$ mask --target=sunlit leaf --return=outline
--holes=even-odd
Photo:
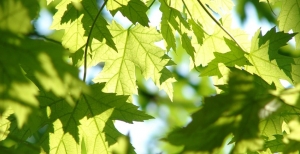
[[[256,73],[269,83],[274,82],[277,88],[283,88],[279,80],[279,79],[283,79],[292,82],[290,73],[291,73],[291,65],[294,60],[289,57],[283,56],[278,53],[278,49],[286,44],[286,42],[292,38],[296,34],[289,34],[281,32],[276,32],[275,28],[270,29],[263,37],[259,29],[253,37],[251,49],[249,54],[247,57],[249,61],[254,66],[246,66],[245,69],[252,73]]]
[[[62,39],[62,43],[65,47],[70,49],[72,53],[75,52],[84,46],[87,42],[87,37],[94,38],[102,42],[105,38],[105,43],[112,48],[116,50],[115,44],[112,39],[112,36],[107,28],[107,23],[105,19],[101,16],[97,16],[98,12],[100,11],[97,5],[96,1],[90,0],[83,0],[82,2],[62,1],[55,8],[59,10],[54,16],[54,20],[52,24],[51,28],[58,30],[65,29],[65,33]]]
[[[99,46],[96,50],[90,65],[94,65],[100,62],[106,62],[103,71],[92,81],[97,82],[106,82],[106,87],[105,85],[104,91],[109,92],[113,92],[122,95],[126,95],[137,94],[135,71],[136,67],[140,69],[145,79],[152,78],[156,85],[167,92],[171,98],[172,94],[171,92],[172,87],[170,83],[174,82],[176,80],[170,76],[167,78],[162,79],[162,75],[161,71],[169,64],[169,58],[164,56],[165,54],[163,50],[154,45],[154,42],[161,40],[160,34],[153,28],[145,28],[138,25],[132,28],[128,29],[124,29],[119,25],[114,22],[113,23],[110,28],[110,30],[114,37],[115,42],[118,42],[117,48],[119,53],[117,53],[108,49],[105,45],[101,44]]]
[[[136,106],[126,102],[128,96],[116,96],[115,94],[103,93],[101,91],[105,84],[95,84],[91,86],[91,93],[87,94],[83,94],[79,101],[78,101],[74,107],[69,106],[64,100],[58,98],[54,98],[50,95],[46,95],[41,97],[44,101],[45,105],[50,105],[51,111],[50,120],[55,122],[48,126],[47,132],[41,141],[42,148],[50,153],[82,153],[81,144],[85,144],[84,149],[87,153],[109,153],[109,147],[117,142],[117,139],[122,136],[115,127],[112,120],[121,120],[125,122],[131,123],[134,121],[141,121],[153,118],[140,111],[138,111]],[[46,134],[49,133],[49,136]]]
[[[223,53],[225,53],[231,51],[231,50],[228,46],[224,40],[224,37],[228,39],[231,39],[224,31],[217,26],[216,27],[215,25],[214,30],[211,34],[205,33],[204,36],[203,40],[203,44],[199,44],[198,40],[194,39],[192,39],[192,45],[194,46],[196,53],[195,53],[195,65],[198,66],[200,65],[205,66],[211,61],[215,58],[214,52]],[[244,30],[238,29],[232,29],[231,26],[231,20],[232,22],[231,16],[225,16],[221,19],[221,23],[223,23],[223,27],[225,27],[230,34],[233,35],[241,47],[245,52],[248,52],[250,45],[249,41],[248,40],[248,34],[243,31]],[[194,64],[191,64],[192,67]]]
[[[148,9],[146,5],[140,0],[131,0],[125,5],[120,5],[122,6],[115,10],[115,9],[111,11],[113,15],[114,15],[116,11],[119,11],[126,17],[134,24],[138,23],[144,26],[148,26],[149,20],[146,13]],[[116,2],[111,2],[114,3],[118,3]]]
[[[209,63],[208,64],[201,73],[201,76],[217,76],[221,79],[222,75],[220,71],[222,68],[217,64],[221,63],[225,63],[223,64],[228,67],[233,67],[238,66],[242,67],[246,65],[251,65],[245,56],[245,52],[232,41],[227,39],[228,38],[224,38],[225,41],[227,45],[230,49],[230,52],[224,53],[214,52],[214,54],[216,58],[214,59]]]
[[[281,10],[278,18],[280,31],[281,30],[285,30],[283,31],[288,32],[289,30],[293,30],[294,33],[299,33],[300,31],[300,16],[299,11],[300,13],[300,5],[298,0],[283,0],[282,3]],[[296,44],[296,48],[300,49],[300,36],[299,34],[295,36]]]

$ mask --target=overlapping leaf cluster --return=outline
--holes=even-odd
[[[211,76],[219,92],[213,96],[204,98],[203,105],[192,116],[192,120],[187,126],[176,129],[169,133],[164,140],[169,143],[183,148],[175,152],[217,152],[231,139],[230,143],[234,144],[231,153],[262,152],[272,153],[277,152],[299,152],[299,140],[300,68],[300,58],[284,56],[277,51],[294,37],[296,41],[295,49],[299,49],[300,6],[297,0],[281,0],[265,1],[270,7],[280,5],[279,24],[264,34],[258,29],[249,42],[247,33],[240,29],[231,28],[231,11],[234,5],[231,0],[176,0],[106,0],[102,1],[90,0],[65,0],[59,1],[47,0],[47,4],[56,4],[51,29],[63,31],[61,42],[52,41],[35,34],[32,23],[40,10],[38,0],[2,0],[0,5],[0,150],[9,153],[115,153],[113,147],[123,135],[114,126],[114,120],[121,120],[129,123],[146,120],[152,118],[130,103],[132,94],[138,94],[137,71],[140,71],[144,79],[151,79],[159,89],[164,90],[172,101],[173,97],[173,84],[176,80],[167,66],[175,65],[167,53],[176,52],[180,45],[190,57],[190,68],[198,71],[201,76]],[[103,70],[93,79],[93,85],[87,85],[78,78],[78,68],[83,66],[84,82],[89,68],[104,62]],[[160,25],[156,28],[149,25],[148,11],[157,4],[162,15]],[[133,23],[126,29],[113,18],[118,12]],[[279,80],[285,80],[291,83],[291,89],[285,89]],[[154,44],[161,40],[166,44],[166,51]],[[127,148],[127,153],[136,153],[130,143]],[[217,20],[216,15],[221,18]]]
[[[78,78],[78,69],[77,64],[72,65],[66,60],[71,53],[77,54],[84,49],[89,49],[93,46],[100,48],[94,41],[100,41],[113,50],[106,52],[119,53],[125,48],[116,45],[111,34],[113,30],[109,30],[96,1],[88,0],[82,1],[62,1],[57,5],[58,11],[54,17],[53,28],[66,30],[62,39],[62,44],[49,40],[45,40],[35,35],[31,21],[37,17],[40,8],[38,1],[6,0],[0,3],[1,35],[0,43],[1,49],[0,68],[1,72],[0,93],[0,107],[1,111],[0,132],[0,139],[1,151],[7,153],[110,153],[115,150],[111,148],[123,135],[114,127],[113,120],[121,120],[129,123],[151,119],[152,117],[137,109],[137,107],[127,102],[129,92],[119,96],[113,93],[103,93],[104,83],[87,86]],[[159,74],[169,59],[163,60],[163,52],[155,55],[156,51],[144,48],[152,54],[147,56],[157,61],[164,60],[160,67],[153,65],[145,66],[145,73],[150,77],[149,70]],[[141,30],[136,32],[137,42],[141,41]],[[132,146],[128,144],[128,152],[135,153]],[[92,59],[91,63],[99,63],[102,59]],[[156,74],[156,82],[161,84],[160,77]],[[152,41],[160,40],[154,35]],[[140,42],[147,46],[149,42]]]
[[[241,96],[242,89],[252,84],[256,89],[264,89],[267,96],[268,92],[267,89],[274,88],[280,91],[284,88],[279,80],[286,80],[293,85],[299,84],[299,58],[289,57],[279,54],[278,50],[283,46],[298,33],[294,25],[300,20],[293,18],[293,24],[287,24],[287,16],[282,17],[282,14],[291,14],[295,9],[291,9],[293,2],[287,1],[282,1],[282,8],[284,12],[281,12],[279,16],[279,25],[287,25],[282,30],[289,31],[291,28],[295,33],[276,32],[275,27],[263,35],[260,29],[256,32],[250,41],[246,41],[248,37],[246,33],[240,30],[232,29],[230,25],[230,16],[225,13],[231,7],[225,7],[219,4],[218,7],[208,1],[183,1],[179,3],[169,1],[169,7],[175,8],[181,12],[186,12],[187,20],[194,19],[194,22],[202,24],[200,32],[194,30],[190,36],[193,50],[190,48],[185,48],[190,55],[191,50],[195,52],[195,57],[191,56],[191,67],[200,65],[203,69],[199,72],[201,76],[213,76],[214,83],[227,94],[220,94],[211,98],[205,98],[203,107],[198,112],[193,113],[193,121],[185,127],[171,132],[166,139],[171,143],[177,145],[184,145],[184,151],[196,151],[217,152],[224,144],[224,142],[228,136],[233,135],[232,143],[236,143],[231,153],[242,153],[254,151],[287,152],[297,151],[297,148],[291,148],[293,144],[298,144],[297,139],[291,139],[284,134],[289,130],[296,130],[297,120],[299,112],[296,101],[299,101],[299,90],[293,88],[293,93],[282,99],[284,91],[277,93],[269,103],[264,104],[262,98],[257,97],[261,91],[259,91],[255,94],[251,88]],[[230,76],[228,67],[234,67],[249,72],[248,77],[256,78],[251,81],[245,80],[241,76],[234,79]],[[212,14],[211,9],[223,17],[218,22]],[[282,129],[280,125],[292,122],[292,128],[289,124],[290,128]],[[232,91],[232,87],[239,87],[238,91]],[[181,33],[178,29],[174,28],[173,32]],[[201,11],[205,12],[205,16],[201,16]],[[206,20],[214,21],[215,24],[210,23]],[[184,23],[179,17],[179,23]],[[168,45],[170,41],[165,38]],[[197,14],[193,11],[198,9]],[[283,104],[277,103],[282,100]],[[298,46],[296,36],[296,47]],[[288,103],[289,100],[295,103]],[[289,9],[289,11],[284,11],[284,9]],[[183,35],[180,39],[184,40]],[[222,85],[228,83],[228,86]],[[291,113],[296,116],[290,116]],[[227,80],[229,74],[229,82]],[[222,11],[218,10],[220,7]]]

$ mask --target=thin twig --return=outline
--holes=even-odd
[[[108,1],[109,0],[105,0],[97,14],[94,20],[92,25],[91,26],[89,34],[87,40],[85,47],[84,56],[84,68],[83,79],[84,83],[86,81],[87,67],[87,52],[89,43],[91,38],[92,32],[98,18],[105,6]]]
[[[47,37],[38,33],[36,31],[31,33],[30,32],[27,36],[31,37],[35,37],[46,40],[46,41],[53,42],[53,43],[61,45],[61,42],[58,41]]]

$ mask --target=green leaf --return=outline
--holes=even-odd
[[[64,35],[62,39],[62,43],[65,47],[70,49],[71,52],[75,52],[82,48],[87,42],[87,37],[94,38],[102,42],[105,40],[106,44],[115,50],[116,50],[115,44],[112,39],[112,36],[107,27],[107,22],[102,16],[98,16],[99,11],[100,11],[96,2],[92,0],[83,0],[82,3],[78,2],[73,2],[69,0],[65,1],[61,1],[57,6],[58,11],[53,18],[54,20],[51,27],[53,29],[59,30],[64,29],[65,31]]]
[[[285,145],[283,141],[283,135],[275,135],[274,134],[275,138],[274,140],[267,141],[265,144],[264,149],[265,149],[269,148],[272,153],[278,152],[282,152],[284,149]]]
[[[19,127],[23,125],[32,109],[38,107],[39,102],[35,99],[38,93],[38,88],[48,91],[52,91],[56,96],[66,98],[70,104],[74,101],[71,97],[78,98],[81,90],[84,86],[78,78],[78,70],[74,67],[71,66],[64,60],[65,56],[65,52],[61,45],[43,41],[41,40],[32,40],[27,38],[23,38],[6,32],[0,32],[6,38],[0,37],[0,48],[5,50],[0,50],[1,57],[0,62],[3,64],[0,66],[1,74],[0,92],[1,98],[1,108],[5,110],[11,106],[17,117],[19,123]]]
[[[69,0],[64,0],[66,1],[62,1],[55,7],[57,11],[54,15],[52,24],[50,28],[52,29],[59,30],[65,30],[64,35],[62,39],[62,44],[72,52],[72,53],[83,47],[85,45],[87,38],[85,35],[84,37],[85,31],[81,22],[83,15],[79,15],[81,14],[76,10],[68,10],[73,13],[66,13],[65,15],[65,12],[68,7],[67,6],[72,9],[72,5],[68,5],[72,2]],[[74,20],[70,22],[64,21],[66,22],[61,22],[67,18],[68,19],[72,19]],[[63,18],[61,17],[66,16]]]
[[[192,115],[192,122],[185,127],[171,132],[166,139],[173,144],[178,145],[184,145],[184,151],[199,151],[216,152],[217,148],[221,147],[224,141],[229,134],[233,133],[236,142],[232,153],[243,153],[248,151],[254,151],[259,149],[263,146],[263,141],[259,136],[259,124],[260,118],[258,113],[261,108],[261,105],[265,104],[268,99],[264,96],[267,95],[267,91],[264,91],[264,95],[261,94],[257,95],[256,87],[256,83],[264,82],[262,79],[255,77],[247,72],[235,69],[234,68],[230,74],[228,83],[229,88],[227,93],[221,94],[211,97],[205,98],[203,107]]]
[[[245,56],[245,52],[232,41],[227,39],[228,38],[224,38],[225,41],[228,47],[230,48],[230,52],[224,53],[214,52],[214,54],[216,58],[211,61],[201,72],[201,76],[217,76],[221,79],[222,75],[220,71],[221,70],[223,69],[219,67],[219,63],[224,63],[225,66],[229,67],[233,67],[238,66],[242,67],[245,65],[251,65],[248,61],[248,60]]]
[[[162,75],[161,71],[169,64],[169,58],[166,58],[163,50],[154,45],[154,42],[160,41],[162,39],[160,34],[153,28],[145,28],[138,25],[132,28],[125,30],[119,25],[113,22],[110,29],[114,37],[114,41],[119,43],[117,44],[118,53],[114,52],[109,49],[103,44],[97,44],[98,46],[95,51],[92,57],[93,58],[89,65],[90,66],[96,65],[100,62],[105,62],[105,65],[102,71],[93,81],[96,82],[106,82],[104,90],[106,92],[112,92],[116,93],[120,95],[128,95],[137,94],[136,78],[135,73],[135,67],[140,69],[145,79],[151,78],[159,88],[165,90],[168,94],[172,100],[172,92],[171,94],[172,88],[171,83],[175,81],[175,79],[170,77],[165,81],[161,82]]]
[[[113,123],[113,120],[121,120],[130,123],[134,121],[141,121],[153,118],[138,110],[136,106],[126,103],[128,96],[117,96],[114,94],[105,93],[101,92],[105,84],[95,84],[91,86],[91,93],[83,94],[74,107],[69,106],[65,101],[59,98],[53,98],[51,95],[47,94],[40,98],[44,100],[43,102],[51,108],[50,120],[55,122],[53,124],[48,126],[48,130],[45,134],[40,143],[47,152],[48,153],[80,153],[84,150],[88,153],[109,153],[109,147],[117,142],[117,140],[122,134],[118,132]],[[80,145],[84,143],[84,146]],[[84,149],[80,147],[86,147]]]
[[[9,31],[13,33],[20,33],[24,34],[29,33],[33,28],[31,27],[33,27],[31,23],[34,18],[38,15],[39,7],[39,2],[36,0],[28,0],[24,1],[20,0],[2,0],[0,3],[0,30]]]
[[[185,32],[184,35],[183,33],[181,40],[182,38],[182,45],[183,47],[186,51],[191,57],[194,62],[195,60],[194,56],[195,50],[191,43],[191,40]]]
[[[193,30],[199,44],[201,45],[203,44],[203,40],[205,36],[205,31],[203,29],[202,25],[199,23],[197,23],[193,20],[189,20],[189,22],[192,26],[192,30]]]
[[[200,65],[205,66],[211,61],[215,58],[214,52],[225,53],[231,51],[231,50],[224,40],[224,37],[228,38],[226,39],[231,39],[222,29],[217,26],[212,26],[214,27],[214,31],[208,34],[206,29],[206,33],[204,35],[203,44],[199,44],[198,40],[192,38],[192,44],[194,47],[196,51],[195,56],[195,61],[195,65],[198,66]],[[221,24],[222,23],[224,28],[236,39],[244,51],[248,52],[250,45],[248,40],[248,36],[249,37],[247,33],[240,29],[232,29],[231,26],[231,20],[232,22],[231,16],[227,15],[228,16],[224,16],[221,20]],[[192,67],[194,64],[191,64]]]
[[[108,10],[110,10],[112,14],[112,15],[116,15],[115,14],[119,8],[121,8],[123,6],[129,5],[128,4],[130,0],[117,0],[119,1],[111,0],[113,1],[108,1],[106,6]]]
[[[273,28],[267,32],[263,37],[259,29],[253,37],[252,43],[249,55],[247,57],[249,61],[254,66],[246,66],[245,68],[248,72],[255,73],[262,77],[263,79],[269,83],[274,82],[279,89],[283,87],[278,79],[283,79],[292,82],[291,77],[292,78],[290,74],[292,69],[290,65],[293,63],[293,59],[289,57],[283,56],[278,53],[278,49],[286,44],[286,42],[292,38],[296,34],[289,34],[281,32],[276,32],[275,28]]]
[[[284,140],[287,145],[285,147],[283,152],[286,153],[299,153],[300,149],[300,137],[299,139],[300,134],[299,127],[300,127],[300,123],[298,119],[291,120],[288,124],[290,131],[290,133],[285,136]]]
[[[286,0],[282,2],[281,10],[279,15],[278,17],[279,25],[279,29],[284,31],[287,32],[292,29],[294,33],[299,33],[300,31],[300,13],[299,15],[300,9],[300,5],[298,0]],[[300,49],[300,36],[299,34],[295,36],[296,44],[296,48]]]
[[[222,14],[226,14],[230,11],[231,11],[234,5],[233,1],[231,0],[215,0],[213,1],[207,0],[202,1],[207,4],[209,7],[210,8],[219,14],[224,15]]]
[[[183,18],[181,14],[178,10],[173,8],[169,6],[165,0],[160,0],[161,5],[160,6],[160,10],[162,13],[161,32],[167,44],[167,50],[170,50],[171,47],[174,50],[176,50],[175,38],[174,34],[176,29],[176,31],[183,37],[182,43],[185,43],[185,49],[188,51],[190,49],[191,45],[187,45],[188,37],[183,35],[188,35],[184,33],[186,29],[190,29],[190,27],[186,20],[186,19]]]
[[[139,23],[144,26],[148,26],[149,21],[148,17],[146,13],[148,9],[146,5],[140,0],[130,0],[127,5],[125,5],[117,9],[119,11],[126,17],[134,24],[138,22]],[[112,13],[113,15],[116,13]]]

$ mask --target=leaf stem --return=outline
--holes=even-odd
[[[270,0],[267,0],[268,4],[268,5],[270,9],[274,16],[275,15],[276,16],[275,12],[273,10],[269,1]]]
[[[200,0],[197,0],[200,5],[209,16],[225,33],[238,45],[241,49],[245,51],[241,46],[231,34],[227,31],[215,17],[211,14]]]
[[[105,0],[97,14],[91,26],[89,34],[87,40],[85,47],[84,54],[84,68],[83,79],[84,83],[86,81],[87,67],[87,53],[88,47],[90,40],[93,37],[91,37],[93,29],[100,14],[104,8],[104,7],[108,1],[109,0]]]

